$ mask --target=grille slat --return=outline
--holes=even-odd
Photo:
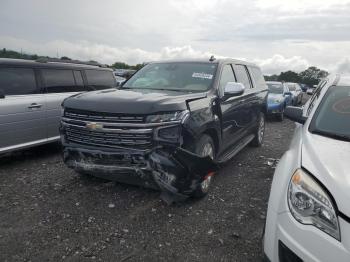
[[[96,121],[106,122],[121,123],[144,123],[144,116],[140,115],[115,114],[115,113],[93,112],[78,110],[68,109],[65,111],[65,115],[67,118],[79,120]]]
[[[125,123],[134,123],[134,121],[143,121],[143,116],[142,119],[135,116],[115,116],[107,118],[104,116],[99,116],[98,113],[93,112],[90,116],[88,112],[72,113],[68,110],[65,114],[65,119],[69,120],[64,122],[66,139],[71,142],[88,145],[106,147],[116,147],[114,148],[123,147],[145,150],[151,148],[153,144],[153,129],[140,129],[136,128],[120,129],[109,129],[104,126],[103,128],[96,130],[90,130],[85,126],[84,122],[96,121],[98,120],[104,123],[108,122],[112,124],[111,119],[116,119],[116,123],[121,123],[121,121],[125,121]],[[76,125],[73,120],[82,121],[83,125]],[[96,117],[102,117],[99,119]]]

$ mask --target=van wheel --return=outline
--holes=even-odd
[[[282,122],[284,119],[284,108],[283,108],[281,113],[279,113],[276,117],[278,121]]]
[[[201,156],[208,156],[212,159],[214,160],[215,158],[215,147],[213,141],[211,137],[207,135],[203,135],[198,141],[195,146],[195,153]],[[213,178],[212,175],[208,175],[197,187],[193,194],[194,197],[201,198],[207,195]]]
[[[255,136],[251,143],[252,146],[256,147],[260,147],[263,143],[264,136],[265,132],[265,116],[261,111],[259,117],[259,118],[256,129],[254,134]]]

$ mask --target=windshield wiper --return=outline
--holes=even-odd
[[[314,129],[316,130],[312,130],[311,133],[316,134],[317,134],[331,138],[344,141],[350,142],[350,136],[349,136],[342,134],[333,133],[320,130]]]

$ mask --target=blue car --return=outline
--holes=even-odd
[[[290,105],[292,101],[292,95],[288,88],[288,86],[281,82],[269,81],[265,83],[267,83],[269,91],[268,97],[267,110],[268,115],[274,115],[279,121],[283,121],[284,117],[284,113],[286,106]]]

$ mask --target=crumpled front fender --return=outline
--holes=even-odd
[[[206,176],[211,175],[218,170],[218,166],[209,156],[203,157],[200,156],[178,147],[171,150],[157,149],[150,154],[149,161],[151,167],[154,180],[158,185],[162,192],[162,199],[167,202],[180,201],[187,198],[189,196],[194,192],[199,184],[204,180]]]

